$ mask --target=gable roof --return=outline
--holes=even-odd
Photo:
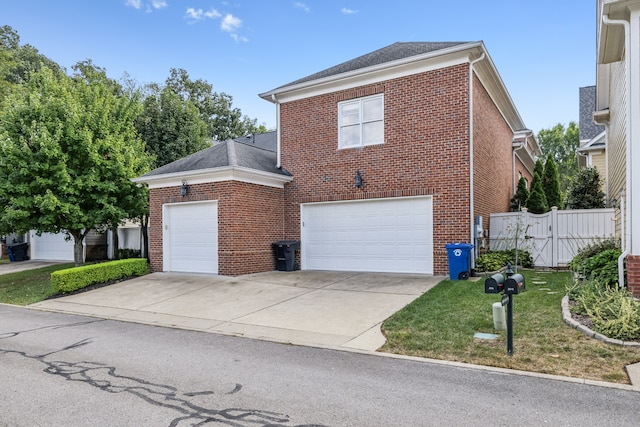
[[[468,42],[398,42],[324,70],[291,82],[276,89],[279,89],[332,76],[362,69],[395,61],[400,60],[414,56],[433,52],[459,45],[465,44]]]

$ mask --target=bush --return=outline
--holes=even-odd
[[[610,338],[624,340],[632,340],[640,338],[640,303],[634,299],[631,293],[623,289],[606,286],[596,281],[590,281],[571,291],[575,296],[576,305],[572,307],[571,312],[587,316],[592,320],[594,330]]]
[[[587,277],[601,284],[606,287],[612,287],[618,284],[618,258],[621,254],[620,249],[609,249],[587,259],[582,264],[582,273]]]
[[[568,265],[570,269],[577,272],[581,272],[582,268],[582,263],[587,259],[609,249],[620,249],[620,241],[616,238],[612,237],[604,240],[599,240],[580,249]]]
[[[141,256],[141,250],[137,249],[130,249],[126,248],[124,249],[118,249],[118,258],[122,260],[122,259],[135,258],[140,258]]]
[[[516,250],[492,251],[486,253],[478,257],[476,261],[476,269],[479,271],[497,271],[504,267],[509,263],[513,266],[515,266]],[[531,267],[533,263],[531,255],[527,250],[517,250],[518,265],[524,267]]]
[[[88,265],[56,271],[51,274],[51,283],[55,294],[66,294],[86,287],[94,284],[107,283],[114,280],[118,280],[126,277],[139,276],[149,273],[149,270],[146,259],[136,258],[128,259]]]

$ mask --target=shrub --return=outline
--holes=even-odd
[[[476,261],[476,269],[479,271],[497,271],[504,267],[509,263],[515,266],[516,250],[491,251],[478,257]],[[532,257],[528,251],[519,249],[517,252],[518,265],[524,267],[531,267],[533,264]]]
[[[88,265],[56,271],[51,274],[51,282],[53,289],[56,294],[63,294],[72,292],[94,284],[105,283],[127,277],[146,275],[149,271],[146,259],[136,258],[128,259]]]
[[[633,299],[632,294],[626,290],[615,287],[604,286],[596,281],[590,281],[579,288],[575,301],[578,303],[572,308],[572,312],[587,316],[592,320],[594,330],[610,338],[625,340],[631,340],[640,338],[640,303]]]
[[[118,255],[119,259],[138,258],[142,257],[141,256],[141,250],[137,249],[130,249],[126,248],[124,249],[118,249]]]
[[[616,238],[612,237],[610,238],[596,241],[580,249],[571,261],[570,261],[568,266],[574,271],[581,271],[582,264],[585,260],[594,256],[608,249],[620,249],[620,240]]]
[[[596,255],[586,259],[582,264],[582,273],[587,277],[601,284],[606,287],[612,287],[618,284],[618,258],[621,254],[620,249],[608,249]]]

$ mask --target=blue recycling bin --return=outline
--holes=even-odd
[[[446,245],[448,256],[449,274],[450,280],[465,280],[469,278],[471,269],[471,253],[474,247],[474,244],[462,243],[452,243]]]

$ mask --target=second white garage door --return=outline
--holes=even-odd
[[[404,198],[376,199],[359,201],[301,204],[301,255],[302,269],[321,270],[388,272],[433,274],[433,230],[432,197],[408,197]]]
[[[196,203],[182,203],[165,205],[163,213],[163,270],[177,272],[207,273],[218,274],[218,215],[217,202],[198,202]]]

